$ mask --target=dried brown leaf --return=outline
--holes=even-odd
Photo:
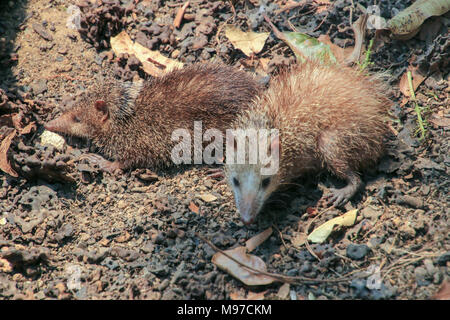
[[[420,85],[423,81],[424,81],[426,77],[425,77],[419,73],[417,65],[416,67],[415,67],[410,64],[407,69],[402,76],[399,83],[399,88],[401,92],[402,92],[404,96],[409,98],[411,95],[410,88],[409,86],[407,77],[408,71],[411,71],[413,86],[415,92]]]
[[[450,283],[449,281],[445,281],[447,282],[444,282],[439,290],[432,298],[432,299],[439,300],[450,300]]]
[[[287,299],[288,295],[289,297],[290,289],[290,284],[288,283],[284,283],[280,288],[278,291],[277,296],[281,299]]]
[[[20,130],[20,135],[25,134],[29,134],[31,131],[36,129],[36,126],[34,121],[32,122],[31,122]]]
[[[235,48],[239,49],[246,55],[250,57],[251,56],[258,53],[262,50],[269,35],[269,32],[258,33],[250,31],[249,32],[245,32],[236,27],[232,25],[227,25],[225,28],[225,34]]]
[[[195,203],[191,201],[189,205],[189,208],[193,213],[198,214],[199,212],[199,208]]]
[[[183,63],[166,57],[159,52],[150,50],[147,48],[136,42],[134,43],[126,32],[123,31],[115,37],[111,37],[111,46],[116,55],[124,53],[131,55],[135,55],[138,60],[142,63],[144,71],[149,74],[156,77],[161,75],[174,69],[183,67]]]
[[[333,44],[331,40],[329,36],[330,35],[320,35],[318,38],[319,41],[329,46],[332,52],[336,59],[339,63],[343,63],[346,58],[347,57],[352,53],[353,49],[353,47],[342,48],[337,45]]]
[[[435,125],[439,127],[450,127],[450,118],[444,117],[437,114],[433,114],[428,120]]]
[[[267,285],[277,280],[274,278],[264,274],[251,271],[243,266],[232,260],[223,254],[219,252],[212,257],[212,262],[221,269],[230,274],[247,285]],[[223,251],[227,254],[243,264],[259,271],[266,272],[266,266],[263,260],[259,257],[247,254],[247,250],[246,247],[237,247],[231,250]]]
[[[255,236],[246,241],[246,247],[248,251],[249,252],[253,251],[253,250],[266,240],[269,238],[272,233],[272,229],[270,226],[269,228]]]
[[[18,177],[18,175],[12,168],[9,162],[7,155],[9,148],[13,138],[16,136],[16,130],[14,130],[8,134],[2,141],[0,145],[0,169],[6,173],[14,177]]]

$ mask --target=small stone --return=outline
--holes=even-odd
[[[367,245],[364,244],[360,245],[353,244],[349,244],[347,247],[346,253],[349,258],[353,260],[360,260],[362,259],[369,253],[370,249]]]
[[[47,92],[47,80],[43,79],[36,79],[38,80],[33,81],[30,86],[33,91],[34,94],[37,95],[45,92],[46,90]]]
[[[428,274],[427,270],[425,268],[421,267],[417,267],[414,271],[417,284],[420,286],[426,286],[430,284],[430,280],[429,282],[426,278]]]
[[[376,248],[382,243],[383,239],[379,237],[371,237],[368,242],[368,247],[372,249]]]
[[[407,235],[412,238],[415,237],[416,233],[415,229],[411,227],[409,222],[406,222],[399,227],[399,231]]]
[[[118,209],[124,209],[127,205],[125,201],[123,200],[119,200],[117,204]]]
[[[159,232],[159,233],[153,236],[152,237],[153,242],[156,244],[160,245],[164,243],[165,237],[163,232]]]
[[[361,210],[361,213],[363,217],[368,219],[375,220],[379,218],[382,214],[382,211],[377,210],[369,206]]]
[[[32,27],[36,33],[37,33],[44,39],[48,41],[52,41],[53,39],[53,37],[47,32],[43,26],[37,23],[33,23],[32,26]]]
[[[117,270],[119,267],[118,263],[116,261],[109,257],[108,257],[102,261],[101,265],[104,266],[108,267],[111,270]]]
[[[196,36],[193,40],[192,48],[195,50],[203,48],[204,46],[208,44],[208,40],[206,36],[202,35]]]
[[[402,195],[404,196],[399,196],[396,198],[396,202],[401,205],[405,204],[411,207],[416,208],[423,208],[424,205],[423,200],[422,198],[419,198],[407,195]]]
[[[438,265],[442,266],[446,266],[449,261],[450,263],[450,251],[448,252],[447,252],[438,257],[437,262]]]
[[[164,279],[166,280],[163,280],[161,284],[158,286],[158,290],[161,291],[163,291],[169,286],[170,282],[168,279]]]

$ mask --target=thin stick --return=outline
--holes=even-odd
[[[275,11],[276,16],[277,15],[285,11],[289,11],[298,7],[306,5],[308,3],[304,0],[300,2],[291,2],[287,4],[283,7],[282,8]]]
[[[179,9],[173,23],[173,25],[175,28],[179,28],[181,24],[182,20],[186,10],[189,5],[190,2],[188,1],[186,1],[183,6]]]
[[[289,41],[283,33],[279,31],[276,27],[271,21],[266,14],[263,14],[263,16],[266,21],[270,26],[275,35],[278,38],[283,41],[287,44],[289,44]],[[305,61],[309,61],[311,60],[307,57],[300,51],[294,46],[289,46],[294,52],[296,55],[301,56]]]
[[[231,16],[222,23],[219,27],[217,31],[216,38],[216,46],[218,46],[220,45],[220,41],[219,36],[223,28],[228,22],[232,18],[234,22],[234,20],[236,16],[236,11],[234,6],[231,1],[229,1],[233,14],[232,16]]]

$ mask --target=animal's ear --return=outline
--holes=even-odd
[[[103,122],[107,120],[109,117],[109,110],[108,110],[106,102],[102,100],[97,100],[94,104],[95,109],[101,113],[102,113],[101,121]]]

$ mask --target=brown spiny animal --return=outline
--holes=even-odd
[[[112,162],[101,159],[100,164],[104,169],[112,171],[118,168],[122,169],[138,167],[167,167],[172,165],[171,150],[177,142],[171,140],[172,132],[177,129],[188,129],[192,137],[194,121],[202,121],[202,130],[213,128],[223,131],[229,127],[239,111],[247,106],[262,89],[256,80],[245,72],[223,64],[208,63],[206,64],[196,64],[169,72],[163,76],[142,83],[126,84],[110,80],[104,83],[99,84],[70,109],[66,111],[59,117],[47,123],[44,128],[56,132],[91,139],[103,154],[116,161]]]
[[[266,139],[267,150],[278,150],[279,154],[278,172],[271,174],[265,174],[260,170],[270,165],[259,160],[250,164],[248,154],[244,163],[229,164],[229,147],[237,151],[237,133],[232,134],[234,143],[227,140],[227,160],[225,164],[225,171],[228,182],[233,191],[237,208],[244,223],[250,224],[261,210],[266,199],[282,184],[287,184],[294,178],[316,170],[327,169],[348,183],[343,189],[335,189],[324,198],[336,206],[344,204],[355,194],[362,184],[360,172],[365,167],[375,164],[383,151],[383,141],[388,131],[388,112],[390,102],[386,94],[386,89],[379,77],[365,75],[357,70],[336,66],[327,66],[314,62],[310,62],[293,67],[272,80],[269,89],[255,100],[253,104],[239,115],[233,126],[236,129],[278,129],[278,135],[258,138],[259,143]]]

